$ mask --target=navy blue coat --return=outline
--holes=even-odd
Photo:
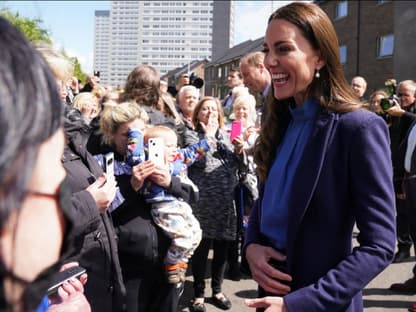
[[[395,247],[395,215],[389,135],[385,122],[375,114],[362,110],[346,113],[338,113],[322,111],[318,116],[312,133],[294,177],[294,183],[289,201],[287,254],[288,270],[293,279],[291,292],[283,297],[289,312],[340,311],[363,311],[361,290],[392,261]],[[260,233],[261,195],[251,213],[246,238],[246,244],[255,243],[269,245],[266,237]],[[355,222],[359,230],[358,246],[352,249],[352,233]]]

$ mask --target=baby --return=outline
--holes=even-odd
[[[202,233],[199,223],[192,213],[192,209],[188,203],[170,194],[162,187],[149,180],[146,180],[141,190],[145,197],[147,202],[152,204],[151,212],[154,222],[173,240],[165,258],[165,266],[168,282],[173,284],[184,282],[189,259],[199,244]],[[187,167],[191,165],[197,159],[201,158],[210,150],[210,146],[207,140],[203,140],[186,148],[182,149],[177,149],[177,134],[171,129],[164,126],[154,126],[150,128],[147,128],[143,134],[138,130],[130,129],[127,154],[127,161],[129,165],[133,166],[145,160],[144,145],[148,144],[149,138],[161,138],[164,143],[164,158],[171,174],[180,178],[182,183],[190,184],[197,193],[197,188],[187,176]]]

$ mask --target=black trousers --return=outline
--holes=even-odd
[[[397,212],[398,218],[400,220],[397,224],[398,241],[398,245],[399,249],[409,249],[416,241],[416,178],[410,178],[409,176],[405,176],[403,184],[404,191],[406,195],[406,199],[402,201],[400,209],[400,218],[399,215],[399,211]]]
[[[396,217],[397,235],[398,247],[399,251],[405,251],[410,250],[412,244],[412,240],[410,234],[409,223],[409,219],[408,212],[406,206],[406,200],[402,199],[398,199],[396,196]]]
[[[216,294],[221,292],[221,290],[227,258],[229,241],[208,239],[204,237],[201,241],[192,258],[192,270],[194,282],[194,294],[195,298],[200,298],[204,297],[205,291],[205,279],[207,268],[209,250],[212,244],[213,252],[213,257],[211,267],[211,282],[212,294]]]
[[[125,284],[127,293],[126,298],[127,308],[127,312],[176,312],[178,307],[179,300],[183,285],[182,283],[180,288],[175,285],[166,283],[164,272],[161,270],[158,272],[152,272],[147,276],[134,278],[134,277],[125,279]]]
[[[237,213],[237,227],[236,240],[229,243],[228,259],[227,260],[230,270],[240,270],[240,264],[245,261],[243,254],[244,238],[245,234],[245,230],[243,220],[244,216],[249,214],[249,210],[254,203],[254,201],[249,191],[246,187],[240,184],[236,187],[235,194],[235,201]],[[241,257],[241,263],[240,260],[240,255]]]

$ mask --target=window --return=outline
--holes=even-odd
[[[348,3],[347,1],[343,1],[338,3],[337,3],[336,7],[335,18],[338,19],[342,18],[346,16],[347,16],[348,12]]]
[[[384,57],[393,55],[394,43],[394,35],[385,35],[387,36],[382,36],[377,39],[377,57]]]
[[[345,45],[343,45],[339,47],[340,56],[341,62],[342,64],[346,64],[347,60],[347,46]]]

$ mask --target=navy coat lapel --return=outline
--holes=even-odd
[[[327,111],[319,113],[310,139],[308,143],[305,147],[304,153],[295,174],[294,179],[293,191],[290,196],[289,201],[289,210],[288,223],[292,226],[288,227],[287,244],[287,255],[289,267],[289,271],[291,270],[290,266],[291,262],[290,259],[293,252],[293,248],[298,229],[315,190],[324,161],[325,156],[334,125],[338,115]]]

